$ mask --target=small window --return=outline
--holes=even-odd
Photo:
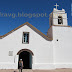
[[[23,43],[29,43],[29,32],[23,32],[22,44]]]
[[[58,16],[58,24],[63,24],[63,21],[62,16]]]

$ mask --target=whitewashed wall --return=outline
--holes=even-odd
[[[2,39],[0,39],[0,50],[1,48],[0,53],[0,69],[17,69],[18,67],[18,63],[17,65],[18,61],[17,63],[18,59],[17,52],[22,49],[30,49],[34,54],[33,58],[33,62],[32,66],[34,66],[31,68],[36,69],[49,69],[47,68],[51,69],[49,68],[54,68],[53,65],[53,46],[51,41],[48,41],[46,40],[41,36],[34,31],[29,27],[26,25],[24,26],[10,34]],[[30,32],[29,44],[22,44],[22,33],[25,32]],[[13,51],[13,56],[9,56],[8,53],[9,55],[9,51]]]
[[[53,25],[63,25],[67,26],[68,22],[67,21],[67,13],[62,13],[64,14],[56,12],[54,13],[53,14]],[[58,16],[62,16],[63,20],[63,24],[58,24]]]
[[[72,68],[72,27],[66,27],[58,26],[54,26],[52,27],[53,31],[53,49],[54,55],[53,53],[54,59],[54,63],[56,68]],[[58,38],[58,42],[57,40]]]

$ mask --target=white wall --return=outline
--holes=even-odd
[[[52,67],[53,59],[53,49],[52,42],[50,41],[48,41],[34,31],[29,27],[26,25],[24,26],[10,34],[2,39],[0,39],[0,49],[1,47],[0,54],[0,68],[3,69],[1,68],[5,69],[6,67],[6,69],[10,68],[8,69],[12,68],[10,69],[15,68],[16,69],[17,68],[17,64],[16,59],[19,59],[17,58],[19,57],[16,58],[17,52],[22,49],[29,49],[34,53],[33,66],[34,69],[45,68],[43,67],[48,68],[49,65],[51,64]],[[30,41],[29,39],[29,44],[22,44],[22,33],[25,32],[31,32],[29,33],[30,35],[30,39],[29,37]],[[10,56],[8,55],[9,51],[13,51],[13,56]],[[4,68],[3,64],[3,62],[5,66],[6,65]],[[13,66],[14,64],[14,68]],[[51,68],[50,66],[49,68]]]
[[[62,67],[66,68],[65,67],[69,68],[67,67],[71,68],[70,67],[72,68],[72,27],[62,27],[58,26],[54,26],[52,27],[53,31],[53,44],[54,58],[54,64],[56,64],[56,68],[59,67],[64,68]],[[57,40],[58,38],[58,42]]]
[[[68,25],[67,18],[67,13],[62,13],[64,14],[56,12],[54,13],[53,14],[53,25],[63,25],[67,26]],[[63,24],[58,24],[58,16],[62,16],[63,20]]]
[[[17,56],[18,51],[20,51],[22,49],[28,49],[32,51],[34,53],[33,60],[32,68],[35,69],[46,69],[61,68],[72,68],[72,27],[67,27],[57,26],[53,26],[49,29],[52,29],[48,31],[53,33],[52,34],[50,33],[49,33],[51,37],[53,34],[53,41],[48,41],[44,38],[34,31],[29,27],[26,25],[24,26],[10,34],[2,39],[0,39],[0,49],[1,47],[0,54],[0,69],[17,69],[18,67],[18,54]],[[29,44],[22,44],[22,33],[24,32],[29,32],[30,36]],[[13,56],[9,56],[8,53],[9,55],[9,51],[13,51]],[[58,38],[58,42],[57,40]]]

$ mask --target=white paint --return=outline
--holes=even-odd
[[[57,27],[53,26],[53,43],[54,57],[54,63],[57,64],[61,64],[59,65],[63,64],[68,64],[71,65],[72,64],[72,27]],[[58,38],[58,42],[57,40]],[[66,66],[67,65],[65,65],[65,66]],[[72,67],[72,66],[71,66],[71,67]]]
[[[51,12],[49,20],[50,22],[50,26],[53,25],[62,25],[67,26],[68,25],[67,18],[67,12],[66,14],[64,9],[60,10],[58,10],[54,8],[52,14]],[[63,22],[63,24],[58,24],[58,16],[62,16]]]
[[[31,50],[34,54],[34,56],[32,56],[33,60],[32,65],[32,69],[48,69],[63,68],[72,68],[72,27],[65,27],[68,25],[67,22],[67,14],[66,14],[64,9],[60,10],[54,9],[53,13],[51,13],[50,18],[50,25],[51,27],[49,29],[47,35],[50,38],[54,38],[52,39],[54,40],[50,41],[47,40],[37,33],[32,29],[29,26],[25,25],[17,30],[8,35],[2,39],[0,39],[0,50],[1,48],[0,53],[0,69],[17,69],[18,67],[18,62],[19,56],[16,54],[22,49],[27,49]],[[22,44],[22,36],[23,32],[29,32],[29,44]],[[59,26],[58,24],[58,20],[53,18],[57,17],[56,18],[60,15],[62,15],[63,18],[66,18],[64,19],[63,20],[63,25]],[[9,51],[13,51],[13,56],[9,56]],[[53,25],[58,25],[56,26],[52,26]],[[58,38],[58,42],[57,40]]]
[[[2,49],[0,51],[0,55],[1,59],[0,57],[0,62],[9,62],[15,64],[16,63],[17,66],[18,61],[17,63],[16,61],[18,60],[15,60],[16,55],[17,55],[18,51],[20,51],[22,49],[27,49],[31,50],[34,54],[34,59],[35,57],[34,61],[35,60],[33,63],[34,66],[36,62],[38,66],[39,64],[37,63],[52,63],[53,61],[52,57],[53,59],[52,54],[53,56],[52,52],[53,54],[52,50],[53,52],[52,48],[52,44],[51,46],[52,42],[50,41],[48,41],[34,31],[29,27],[26,25],[24,26],[10,34],[2,39],[0,39],[0,44],[2,45],[0,45]],[[22,44],[22,33],[25,32],[29,32],[30,36],[29,40],[29,44]],[[13,51],[13,56],[10,56],[8,55],[9,51]],[[15,61],[15,63],[13,62]],[[16,68],[18,67],[14,67]]]

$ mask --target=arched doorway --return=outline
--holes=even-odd
[[[33,52],[30,50],[29,49],[23,49],[19,51],[17,54],[19,55],[19,60],[22,59],[23,60],[23,65],[24,65],[23,69],[32,69],[32,55],[34,55]],[[18,63],[18,68],[19,68],[19,63]],[[19,61],[18,61],[19,62]]]

